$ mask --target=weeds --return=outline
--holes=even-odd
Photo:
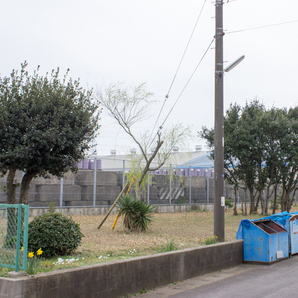
[[[174,239],[170,240],[171,241],[167,240],[166,247],[166,252],[172,251],[176,249],[176,245],[174,241]]]
[[[205,240],[205,244],[208,245],[215,244],[217,241],[217,236],[213,236],[211,237],[207,237]]]
[[[128,298],[139,295],[140,294],[142,294],[147,293],[147,289],[142,289],[140,292],[132,294],[128,294],[123,297],[124,298]]]

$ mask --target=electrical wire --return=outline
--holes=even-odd
[[[171,109],[162,123],[154,137],[152,139],[149,145],[149,147],[151,146],[155,138],[163,127],[163,126],[174,108],[180,98],[185,90],[187,86],[191,80],[193,76],[197,70],[202,61],[206,55],[211,46],[214,41],[214,37],[213,36],[212,40],[207,48],[199,62],[195,68],[193,72],[183,88],[175,102]]]
[[[197,26],[199,20],[203,11],[206,1],[207,0],[205,0],[202,7],[193,29],[187,44],[181,59],[175,74],[170,86],[170,87],[166,96],[166,97],[170,95],[169,94],[171,90],[175,80],[178,72],[184,59],[186,53],[193,36],[195,30]]]
[[[256,27],[251,28],[243,29],[227,32],[224,34],[229,34],[242,32],[247,31],[259,29],[270,27],[282,25],[288,24],[296,22],[298,22],[298,20],[294,20],[292,21],[291,21],[279,23],[267,25]]]
[[[214,37],[213,36],[212,40],[207,48],[199,62],[195,68],[193,72],[183,88],[181,92],[173,105],[171,109],[167,115],[159,129],[160,130],[163,126],[171,113],[177,103],[181,97],[186,88],[194,75],[202,61],[206,55],[209,50],[211,46],[214,41]]]
[[[165,97],[164,101],[157,118],[152,130],[151,134],[149,139],[150,139],[155,128],[162,112],[166,102],[169,97],[169,94],[172,88],[175,81],[180,68],[183,61],[186,53],[188,49],[189,45],[191,41],[196,28],[199,21],[202,13],[205,6],[206,0],[204,0],[204,2],[201,9],[195,24],[189,39],[178,66],[174,76],[171,83],[168,91]],[[151,145],[154,139],[153,137],[153,139],[150,145]]]

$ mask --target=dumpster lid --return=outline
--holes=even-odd
[[[274,214],[270,216],[258,219],[253,220],[245,219],[241,221],[236,235],[236,239],[244,239],[243,230],[244,226],[245,228],[249,228],[251,225],[251,221],[255,221],[255,220],[259,221],[262,220],[266,220],[270,219],[275,222],[277,222],[283,226],[285,226],[287,219],[288,219],[292,216],[291,215],[297,214],[298,216],[298,210],[297,212],[289,213],[286,211],[276,214]]]
[[[289,220],[292,221],[297,220],[298,218],[298,214],[291,214],[291,216]]]
[[[276,222],[275,222],[270,219],[263,219],[259,220],[255,220],[250,223],[253,224],[268,234],[274,234],[287,232],[287,230],[281,226]]]

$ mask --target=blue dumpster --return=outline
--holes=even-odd
[[[284,212],[276,214],[274,214],[268,217],[264,218],[265,219],[270,219],[277,223],[286,229],[288,233],[289,252],[289,256],[293,255],[298,253],[298,212],[289,213],[285,211]]]
[[[298,253],[298,215],[296,214],[292,216],[291,217],[289,220],[290,230],[290,251],[292,255]]]
[[[265,263],[270,264],[274,262],[288,257],[289,252],[288,237],[288,233],[286,229],[277,223],[269,219],[263,219],[259,220],[253,220],[255,221],[245,220],[241,221],[239,229],[237,233],[237,239],[244,239],[244,262]]]

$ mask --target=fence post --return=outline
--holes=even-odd
[[[124,188],[125,184],[125,160],[123,160],[123,171],[122,184],[122,188]]]
[[[209,178],[208,176],[206,181],[207,185],[207,204],[209,204]]]
[[[97,206],[96,205],[96,194],[97,178],[97,159],[98,158],[94,157],[94,178],[93,193],[93,207]]]
[[[189,204],[191,204],[191,166],[189,166]]]
[[[60,185],[60,208],[62,208],[63,204],[63,188],[64,184],[63,186],[64,182],[64,178],[62,175]]]
[[[147,204],[151,203],[149,202],[150,200],[150,174],[149,172],[148,177],[147,192]]]
[[[17,208],[18,212],[17,227],[17,233],[16,250],[16,255],[15,268],[15,272],[18,272],[19,268],[19,260],[20,242],[21,233],[22,221],[22,211],[21,204],[18,204]]]
[[[23,217],[23,238],[23,258],[22,265],[23,263],[22,269],[25,270],[27,269],[27,264],[28,246],[28,229],[29,211],[29,205],[23,205],[22,203],[22,209],[24,209],[24,211],[22,211]]]
[[[173,175],[172,170],[172,165],[170,165],[170,188],[169,193],[170,191],[169,196],[169,203],[171,206],[172,202],[172,177],[173,177],[172,173]]]

